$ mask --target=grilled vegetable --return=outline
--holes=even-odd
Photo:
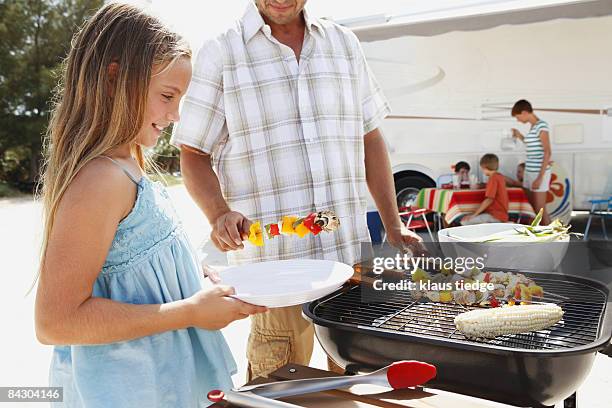
[[[550,327],[559,321],[563,315],[563,310],[558,305],[552,304],[534,304],[533,305],[507,306],[495,308],[478,309],[463,313],[455,317],[454,321],[456,326],[459,331],[469,338],[493,338],[497,336],[511,334],[516,334],[540,330]]]
[[[280,235],[280,232],[278,224],[267,224],[265,227],[266,234],[268,239],[272,239],[276,236]]]
[[[254,245],[257,246],[263,246],[263,233],[262,231],[260,222],[256,222],[250,225],[249,234],[248,240]]]
[[[457,289],[452,290],[452,299],[439,293],[431,295],[436,291],[431,290],[421,293],[416,293],[423,291],[417,286],[411,293],[415,301],[424,297],[436,302],[453,302],[466,305],[489,302],[493,307],[498,306],[502,300],[524,301],[530,302],[533,297],[544,297],[544,291],[542,287],[537,285],[533,280],[520,273],[504,272],[482,272],[478,270],[471,271],[469,278],[463,274],[459,275],[451,270],[445,273],[431,274],[421,268],[417,268],[412,273],[412,281],[416,283],[423,283],[430,282],[438,284],[450,284]],[[493,285],[492,289],[475,289],[488,282]],[[457,286],[462,284],[470,284],[473,289],[462,289]]]
[[[317,212],[314,219],[314,223],[320,227],[323,231],[328,232],[332,232],[337,230],[340,225],[340,221],[337,215],[333,211],[327,210]]]
[[[297,219],[297,217],[293,216],[284,216],[283,215],[281,224],[282,222],[281,232],[285,234],[294,234],[295,232],[294,224]]]
[[[295,234],[302,238],[312,232],[302,223],[301,223],[294,228],[295,232]]]
[[[417,282],[421,281],[426,282],[430,280],[431,279],[431,275],[427,272],[421,268],[417,268],[412,274],[412,281]]]

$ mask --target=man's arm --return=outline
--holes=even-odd
[[[243,248],[242,241],[248,239],[248,233],[251,222],[241,214],[230,209],[222,193],[218,177],[213,169],[210,155],[196,149],[182,145],[180,155],[181,170],[186,187],[191,196],[205,215],[213,228],[211,238],[216,247],[223,251],[234,250]]]
[[[405,230],[402,235],[402,225],[400,221],[398,208],[396,198],[394,182],[387,149],[383,136],[377,128],[364,135],[366,179],[369,190],[374,200],[386,231],[389,243],[397,247],[413,243],[417,241],[421,241],[420,237],[412,232]]]
[[[514,187],[522,187],[522,183],[519,181],[511,178],[507,176],[504,176],[506,183],[507,186]]]

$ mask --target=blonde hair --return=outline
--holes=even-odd
[[[148,91],[154,67],[160,64],[171,64],[179,58],[192,56],[189,47],[180,36],[170,31],[158,20],[136,7],[125,4],[112,3],[103,7],[85,23],[72,39],[70,51],[63,64],[63,75],[54,97],[54,104],[45,140],[45,161],[39,190],[43,203],[44,227],[41,251],[41,262],[35,283],[43,267],[50,234],[58,206],[64,193],[78,172],[92,160],[119,146],[128,144],[139,166],[145,171],[151,164],[135,141],[136,137],[143,125]],[[118,63],[116,74],[112,79],[109,73],[110,63]]]

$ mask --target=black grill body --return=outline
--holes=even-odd
[[[501,336],[491,340],[469,340],[456,330],[453,321],[456,315],[469,309],[461,305],[416,301],[406,292],[398,292],[382,303],[363,303],[360,285],[349,285],[325,297],[305,305],[302,310],[305,317],[314,323],[317,338],[328,355],[338,364],[351,372],[368,372],[400,360],[420,360],[437,365],[438,375],[427,386],[519,406],[550,406],[572,395],[588,375],[597,352],[606,348],[612,336],[612,303],[608,299],[608,289],[600,283],[577,277],[548,273],[525,273],[543,287],[545,291],[558,296],[543,301],[558,303],[565,311],[563,320],[549,329],[526,334]]]

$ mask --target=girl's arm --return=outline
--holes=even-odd
[[[129,340],[166,331],[195,326],[213,329],[223,327],[233,320],[263,310],[226,296],[233,290],[226,287],[218,287],[210,291],[201,291],[188,299],[162,304],[138,305],[123,303],[103,298],[92,297],[92,290],[107,255],[119,222],[130,211],[135,199],[136,187],[113,163],[97,160],[86,166],[69,186],[59,205],[50,237],[37,290],[35,313],[36,332],[39,340],[45,344],[101,344]]]

